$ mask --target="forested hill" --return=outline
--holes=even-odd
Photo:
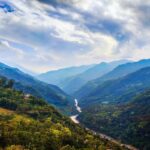
[[[15,80],[14,88],[18,90],[21,90],[25,92],[44,99],[49,103],[52,104],[62,112],[67,114],[71,112],[72,110],[72,105],[73,99],[64,92],[58,87],[54,85],[50,84],[47,84],[38,80],[31,76],[19,70],[19,69],[8,66],[2,63],[0,63],[0,76],[5,76],[6,78]]]
[[[136,95],[142,92],[146,89],[149,89],[150,87],[150,67],[146,67],[139,70],[124,77],[114,80],[106,81],[103,83],[95,87],[93,85],[93,90],[91,91],[87,88],[88,89],[84,89],[83,94],[87,91],[85,96],[80,99],[79,103],[84,107],[95,103],[95,104],[104,103],[124,103],[126,102]],[[81,94],[82,96],[82,93]]]
[[[150,142],[149,144],[150,135],[150,90],[147,91],[142,93],[131,100],[130,99],[128,104],[116,105],[103,104],[99,105],[94,105],[87,108],[83,109],[83,111],[79,117],[80,122],[87,126],[88,127],[96,131],[104,133],[113,137],[125,143],[131,144],[137,147],[141,150],[149,150],[150,148]]]
[[[97,136],[82,128],[78,125],[74,124],[70,119],[62,115],[54,108],[41,99],[38,99],[30,95],[27,95],[19,91],[12,89],[13,84],[13,80],[8,80],[5,78],[1,78],[0,81],[0,149],[11,150],[23,150],[27,149],[32,150],[87,150],[104,150],[108,149],[117,150],[123,149],[110,142],[101,139]]]

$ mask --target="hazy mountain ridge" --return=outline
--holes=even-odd
[[[150,65],[150,59],[145,59],[135,62],[131,62],[124,64],[120,65],[110,72],[106,74],[98,79],[95,80],[95,82],[99,81],[103,81],[107,80],[116,79],[121,77],[126,76],[126,75],[136,71],[142,68],[149,67]]]
[[[85,97],[87,95],[93,91],[93,89],[95,89],[106,81],[109,80],[113,80],[119,78],[120,78],[136,71],[142,68],[150,66],[150,59],[144,59],[146,60],[141,60],[136,62],[132,62],[120,65],[108,73],[99,78],[90,81],[83,86],[77,91],[73,94],[75,96],[79,98]]]
[[[120,60],[116,61],[113,61],[108,63],[104,62],[98,64],[86,66],[73,67],[71,68],[66,68],[54,71],[51,71],[47,73],[40,75],[38,78],[48,83],[53,83],[62,88],[65,92],[69,94],[73,94],[73,93],[81,88],[84,84],[90,80],[100,77],[105,74],[112,70],[117,66],[121,64],[123,64],[129,62],[128,60]]]
[[[49,71],[45,73],[43,73],[37,76],[37,78],[41,80],[42,81],[53,84],[58,85],[66,79],[70,77],[74,76],[83,72],[93,66],[94,65],[86,65],[84,66],[70,67],[56,70],[52,71]]]
[[[121,60],[117,61],[113,61],[108,63],[104,62],[103,62],[99,64],[95,65],[82,73],[70,78],[68,78],[61,84],[63,85],[60,85],[64,91],[72,95],[74,92],[78,90],[85,84],[89,81],[98,77],[100,77],[105,74],[112,70],[117,66],[121,64],[123,64],[129,62],[128,60]]]

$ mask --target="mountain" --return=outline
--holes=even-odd
[[[90,80],[95,79],[102,76],[103,75],[114,69],[115,67],[121,64],[123,64],[129,62],[128,60],[121,60],[117,61],[114,61],[109,63],[103,62],[99,64],[95,65],[94,66],[79,74],[65,79],[66,80],[61,81],[60,84],[58,84],[64,91],[70,94],[71,94],[80,89],[84,84]]]
[[[16,81],[14,85],[14,88],[20,90],[21,90],[29,94],[33,94],[35,96],[44,98],[48,102],[51,104],[52,104],[58,108],[60,110],[65,113],[67,113],[71,111],[72,107],[72,103],[73,101],[71,97],[64,93],[61,89],[54,85],[48,84],[47,84],[36,79],[29,75],[24,73],[18,69],[17,68],[13,68],[2,63],[0,63],[0,75],[9,78],[7,79],[12,79]]]
[[[81,74],[80,73],[80,77],[84,78],[84,80],[88,81],[94,79],[95,79],[102,76],[103,75],[109,72],[119,65],[128,63],[130,61],[128,60],[119,60],[117,61],[113,61],[108,63],[104,62],[101,63],[96,65],[89,69],[85,71]]]
[[[99,78],[100,82],[102,79],[102,81],[106,80],[105,81],[107,80],[116,79],[120,77],[122,77],[128,74],[136,71],[142,68],[149,67],[150,65],[150,59],[143,59],[145,60],[141,60],[137,62],[131,62],[126,64],[120,65],[117,67],[112,71],[107,74],[106,73],[103,77]]]
[[[75,91],[73,95],[79,98],[83,97],[87,95],[87,93],[91,93],[90,92],[105,81],[109,80],[113,80],[119,78],[120,78],[136,71],[145,67],[149,67],[150,65],[150,59],[144,59],[146,60],[142,60],[135,62],[130,62],[125,64],[119,65],[119,66],[115,68],[111,71],[104,75],[94,80],[89,81],[89,82],[84,85],[78,90],[76,92]]]
[[[84,66],[72,67],[60,69],[43,73],[37,76],[38,79],[47,83],[58,85],[59,85],[59,83],[68,78],[74,76],[83,72],[93,66],[94,65],[89,65],[85,66],[87,65]]]
[[[80,126],[73,123],[70,119],[65,116],[61,115],[56,109],[48,104],[43,100],[32,96],[27,95],[19,91],[12,89],[13,83],[10,79],[10,81],[2,77],[0,80],[0,138],[0,149],[11,150],[53,150],[81,150],[85,149],[90,150],[107,149],[111,149],[124,150],[126,149],[121,147],[113,143],[94,135],[90,132]]]
[[[88,89],[85,89],[86,93],[86,96],[82,97],[79,102],[82,107],[84,107],[96,103],[94,104],[105,103],[123,103],[127,102],[130,98],[138,94],[148,88],[150,88],[150,67],[146,67],[148,68],[143,68],[139,70],[124,77],[114,80],[110,80],[106,81],[99,85],[94,88],[93,89],[92,91],[88,91]]]
[[[150,148],[150,144],[149,142],[150,136],[150,90],[146,91],[145,90],[142,94],[138,94],[137,96],[132,99],[128,100],[130,102],[126,104],[113,105],[105,104],[93,105],[87,108],[83,109],[82,113],[80,114],[78,120],[79,118],[80,122],[89,128],[102,133],[106,134],[119,140],[124,143],[131,144],[135,146],[141,150],[149,150]]]

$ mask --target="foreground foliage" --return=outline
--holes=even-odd
[[[106,140],[101,139],[97,136],[82,128],[78,125],[74,124],[70,119],[62,115],[56,110],[52,106],[48,105],[45,101],[36,98],[30,95],[26,95],[21,92],[13,90],[11,87],[13,86],[13,81],[4,79],[6,78],[1,78],[0,81],[0,149],[11,150],[22,150],[26,149],[33,150],[100,150],[111,149],[118,150],[122,148]]]

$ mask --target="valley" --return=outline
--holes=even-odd
[[[3,77],[0,77],[0,136],[0,149],[22,150],[27,150],[25,149],[34,150],[32,149],[41,150],[75,150],[84,149],[95,150],[103,148],[108,149],[126,150],[126,149],[116,144],[99,137],[91,132],[78,125],[73,123],[69,118],[59,113],[54,107],[50,105],[42,99],[37,98],[31,95],[26,96],[23,92],[12,89],[13,85],[12,81],[7,79]]]
[[[84,126],[87,131],[91,131],[93,134],[100,136],[100,138],[107,140],[122,147],[126,148],[130,150],[138,150],[138,149],[132,146],[127,144],[123,144],[117,140],[116,140],[113,138],[107,135],[103,134],[99,132],[97,132],[93,130],[86,127],[86,125]],[[74,99],[76,109],[78,112],[78,114],[71,116],[70,117],[73,122],[77,124],[80,124],[80,120],[79,122],[78,117],[82,111],[78,104],[78,100],[76,99]]]
[[[80,89],[73,94],[70,95],[57,86],[39,80],[23,72],[16,68],[10,67],[0,62],[1,93],[0,91],[0,113],[2,118],[6,118],[6,111],[10,115],[14,114],[16,118],[33,119],[35,121],[39,120],[44,127],[46,123],[42,124],[41,119],[44,120],[48,117],[52,118],[54,125],[63,122],[65,127],[67,126],[72,132],[76,132],[77,128],[81,128],[83,134],[90,133],[92,137],[91,141],[95,142],[95,136],[100,143],[103,142],[109,147],[114,146],[113,150],[117,147],[122,150],[126,149],[133,150],[149,150],[149,142],[148,140],[150,136],[149,132],[150,124],[149,118],[150,116],[150,109],[149,111],[150,103],[149,99],[150,79],[150,60],[141,60],[138,62],[126,63],[118,66],[101,78],[95,79],[88,82]],[[80,74],[83,70],[87,73],[86,67],[72,69]],[[102,80],[106,76],[113,73],[115,78]],[[59,74],[59,77],[64,76],[71,69],[65,69],[65,74],[61,71],[62,74]],[[130,68],[134,67],[138,69],[131,73]],[[85,143],[84,147],[91,147],[91,145]],[[118,72],[120,72],[119,78],[115,76]],[[58,147],[64,146],[60,141]],[[29,147],[25,143],[24,142],[22,146]],[[11,100],[8,95],[16,99]],[[13,95],[13,90],[16,91],[16,95]],[[66,120],[63,120],[59,117],[66,118]],[[24,115],[28,117],[30,118],[23,118]],[[59,127],[55,129],[52,130],[59,130]],[[4,95],[6,90],[8,94]],[[53,73],[57,75],[57,71]],[[44,97],[45,101],[41,101]],[[72,127],[76,129],[72,131]],[[124,75],[126,71],[127,75]],[[40,133],[43,130],[42,127]],[[56,147],[52,149],[56,150]],[[52,107],[52,110],[49,108]],[[29,132],[25,131],[22,132]]]

